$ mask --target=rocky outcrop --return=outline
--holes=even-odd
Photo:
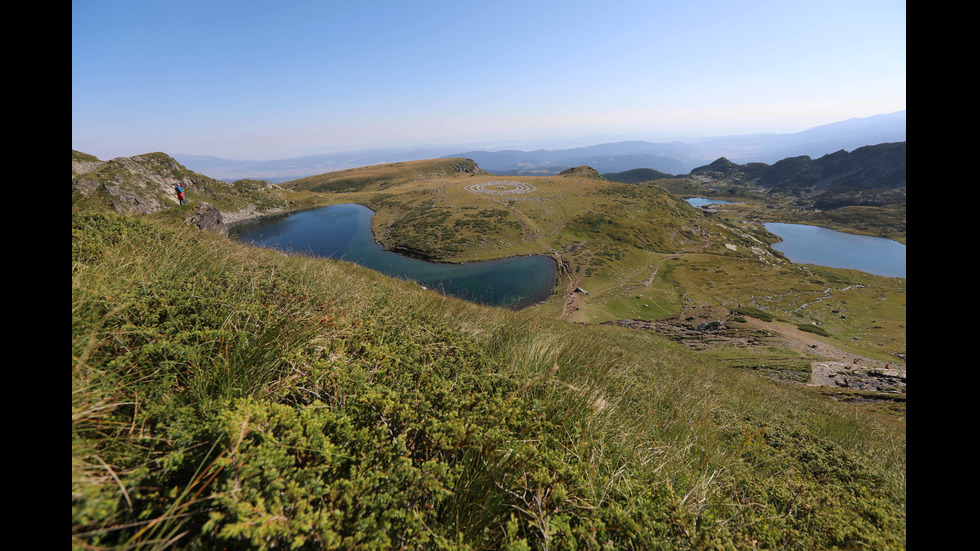
[[[73,151],[72,166],[73,181],[76,175],[80,175],[95,172],[104,164],[104,162],[92,156]]]
[[[210,179],[188,171],[172,158],[162,153],[152,153],[131,157],[122,157],[103,162],[73,163],[72,190],[85,195],[102,194],[116,211],[131,213],[151,213],[179,203],[174,187],[179,185],[185,192],[200,191],[208,188]]]
[[[813,160],[806,156],[784,159],[773,165],[758,182],[761,186],[783,193],[799,193],[810,194],[824,192],[844,193],[875,189],[896,189],[906,186],[905,144],[889,144],[859,149],[852,153],[841,151]]]
[[[226,236],[228,232],[228,227],[224,222],[222,214],[218,209],[209,203],[205,202],[201,202],[196,204],[194,211],[184,219],[188,224],[192,224],[203,230],[212,231]]]
[[[190,205],[203,204],[191,215],[198,222],[212,228],[221,228],[232,222],[288,210],[285,191],[275,184],[262,180],[241,180],[231,183],[221,181],[190,171],[166,154],[154,153],[102,161],[90,155],[72,150],[72,192],[87,196],[95,196],[116,211],[128,213],[153,213],[179,204],[175,188],[181,186]],[[215,222],[215,214],[221,217],[220,223]]]

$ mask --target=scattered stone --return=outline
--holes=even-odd
[[[894,394],[906,393],[906,369],[868,367],[834,361],[813,362],[810,385],[817,386],[827,386]]]

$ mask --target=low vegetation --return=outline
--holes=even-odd
[[[250,248],[168,219],[110,213],[77,199],[72,210],[72,548],[370,548],[555,549],[559,548],[728,549],[905,548],[905,424],[903,418],[856,409],[810,391],[741,373],[653,333],[563,322],[535,311],[514,312],[466,303],[345,263]],[[445,221],[462,232],[481,219],[504,227],[513,218],[549,237],[551,215],[521,215],[504,204],[493,207],[510,213],[461,210]],[[639,232],[623,235],[621,255],[664,255]],[[673,277],[701,266],[671,260]]]

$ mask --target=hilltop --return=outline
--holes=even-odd
[[[591,167],[584,165],[580,166],[574,167],[559,172],[558,176],[567,177],[577,177],[597,179],[604,179],[599,173],[598,171]]]
[[[792,265],[768,246],[774,238],[760,226],[697,210],[659,186],[616,183],[584,176],[519,177],[492,175],[460,159],[384,165],[248,191],[278,201],[272,211],[356,201],[375,209],[375,234],[383,244],[446,262],[536,253],[551,254],[563,265],[563,280],[551,301],[523,312],[484,307],[447,297],[351,264],[252,248],[182,222],[206,197],[241,212],[215,185],[156,156],[111,164],[158,172],[140,183],[163,207],[149,215],[119,207],[117,167],[73,152],[72,266],[73,334],[73,546],[149,547],[160,540],[200,548],[569,548],[904,548],[906,537],[905,407],[880,407],[882,396],[905,398],[892,390],[819,389],[798,384],[826,343],[877,363],[905,353],[905,281],[836,269]],[[819,328],[807,347],[793,348],[764,332],[776,327]],[[172,171],[190,180],[188,206],[165,206]],[[760,340],[761,347],[692,345],[691,330],[703,339]],[[85,181],[108,182],[85,194],[76,187],[76,161]],[[826,397],[875,400],[861,409]],[[673,328],[639,326],[674,316]],[[635,329],[597,323],[627,320]]]
[[[657,319],[700,306],[751,304],[799,323],[814,323],[832,328],[840,324],[833,312],[851,310],[844,297],[827,300],[827,279],[863,289],[862,293],[904,294],[904,283],[853,272],[793,265],[769,246],[778,239],[757,223],[746,221],[745,208],[754,215],[792,214],[766,199],[749,200],[746,179],[759,180],[767,164],[738,165],[722,158],[685,179],[655,180],[656,185],[609,182],[588,166],[550,177],[493,176],[468,159],[441,159],[386,164],[325,174],[276,185],[243,181],[228,184],[188,171],[162,153],[103,162],[85,157],[86,168],[76,170],[73,152],[73,190],[82,182],[126,175],[131,179],[158,170],[162,175],[146,180],[148,201],[175,204],[171,180],[178,174],[193,202],[214,201],[226,222],[257,215],[348,202],[366,205],[376,212],[372,221],[375,237],[386,249],[428,260],[459,262],[532,254],[554,256],[562,269],[561,285],[551,300],[536,309],[570,321],[596,323],[626,319]],[[877,307],[849,317],[847,324],[835,329],[841,336],[864,337],[847,345],[876,356],[904,352],[904,331],[885,327],[875,321],[882,316]],[[683,182],[685,186],[716,186],[710,194],[738,197],[739,205],[715,215],[693,207],[666,190]],[[122,203],[111,193],[120,186],[103,185],[96,195],[113,204]],[[800,310],[800,305],[813,301],[804,297],[818,298],[828,311]],[[719,282],[711,273],[727,273],[727,281]],[[861,221],[877,220],[864,211]]]

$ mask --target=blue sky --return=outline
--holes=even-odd
[[[271,159],[364,148],[439,144],[514,143],[596,136],[649,139],[770,131],[789,132],[855,117],[894,112],[906,108],[906,6],[904,1],[617,1],[375,1],[111,1],[85,0],[72,2],[72,147],[105,159],[154,151],[248,159]]]

